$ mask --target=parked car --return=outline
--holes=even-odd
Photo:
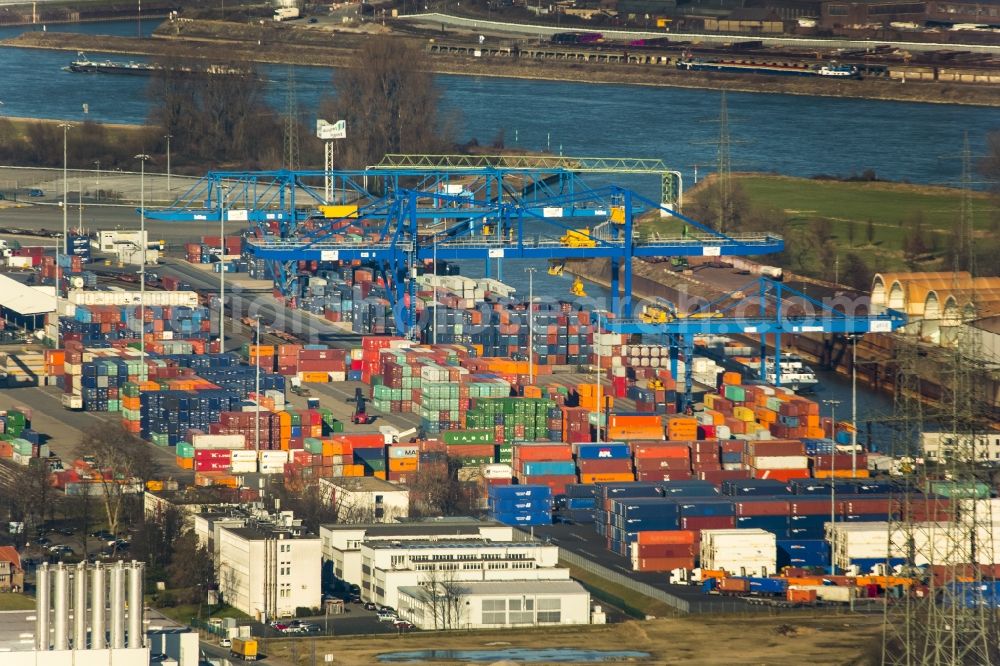
[[[230,648],[232,644],[232,643],[231,639],[227,638],[222,638],[219,642],[219,646],[223,648]]]
[[[44,197],[44,191],[39,188],[31,188],[29,191],[29,197]]]
[[[396,615],[391,613],[378,612],[377,618],[379,622],[394,622],[398,619]]]
[[[277,623],[272,624],[272,628],[279,632],[284,633],[285,631],[288,627],[289,626],[283,623],[279,622]]]
[[[366,602],[363,606],[365,610],[370,611],[377,611],[378,607],[376,603],[370,602]]]
[[[393,607],[385,606],[380,606],[377,610],[381,613],[388,613],[393,615],[397,615],[396,611]]]
[[[400,630],[409,630],[415,628],[413,624],[404,620],[398,619],[393,622],[394,627]]]
[[[351,594],[349,597],[348,601],[353,604],[358,604],[362,603],[362,601],[360,595],[356,594]]]

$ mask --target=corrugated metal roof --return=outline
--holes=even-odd
[[[30,315],[54,312],[56,308],[56,300],[54,287],[34,287],[23,284],[5,275],[0,275],[0,305],[21,315]]]

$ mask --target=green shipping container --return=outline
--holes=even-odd
[[[494,434],[492,430],[486,429],[471,429],[473,430],[455,431],[451,431],[443,433],[443,439],[446,444],[454,445],[459,444],[491,444],[494,440]]]

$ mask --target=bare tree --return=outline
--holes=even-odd
[[[414,481],[410,484],[411,492],[410,496],[411,500],[410,513],[415,516],[424,515],[445,516],[472,515],[478,511],[473,502],[474,484],[459,480],[458,471],[462,466],[461,460],[453,457],[448,457],[437,463],[423,464]]]
[[[152,461],[147,444],[119,425],[113,426],[92,426],[84,431],[79,449],[95,458],[95,467],[100,473],[101,494],[110,533],[117,535],[125,503],[129,496],[141,491],[146,481],[153,477]]]
[[[461,597],[463,593],[463,586],[456,580],[453,571],[440,568],[449,564],[440,562],[435,564],[435,568],[427,572],[420,584],[425,588],[429,596],[429,603],[435,630],[445,630],[461,628],[462,611],[461,604]]]
[[[422,153],[435,152],[448,142],[445,137],[448,133],[439,110],[440,92],[428,67],[424,52],[415,44],[395,37],[377,36],[366,40],[347,69],[337,71],[336,86],[338,93],[335,99],[323,105],[322,113],[331,120],[346,120],[347,139],[338,143],[340,167],[361,168],[376,163],[387,153]]]
[[[281,132],[276,117],[265,101],[267,80],[244,61],[207,66],[200,62],[171,56],[157,61],[160,66],[152,78],[147,94],[153,102],[152,121],[173,137],[174,160],[257,163],[264,159],[273,163],[277,156],[276,147],[280,147]]]
[[[171,561],[166,570],[172,588],[186,591],[181,600],[191,603],[199,602],[204,598],[205,592],[215,581],[215,570],[211,556],[206,548],[199,545],[197,537],[192,530],[186,530],[174,541],[171,556]]]

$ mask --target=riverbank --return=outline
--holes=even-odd
[[[742,92],[1000,107],[1000,87],[923,82],[900,82],[874,79],[854,80],[796,77],[775,77],[688,72],[665,66],[474,57],[452,54],[428,53],[431,73],[441,74],[585,83],[723,90]],[[270,64],[286,64],[337,68],[348,66],[357,48],[369,35],[364,32],[339,32],[307,27],[291,27],[281,24],[255,26],[213,21],[184,21],[161,27],[153,39],[100,36],[71,33],[25,33],[0,43],[5,46],[157,57],[175,56],[180,51],[187,57],[225,62],[237,60]],[[425,46],[429,40],[399,35]],[[381,32],[377,25],[371,30]]]

